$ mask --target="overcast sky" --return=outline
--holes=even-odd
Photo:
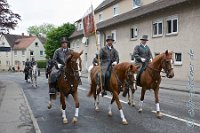
[[[84,14],[89,8],[91,4],[92,3],[95,9],[103,0],[7,0],[9,4],[12,11],[21,15],[22,21],[19,22],[19,24],[14,31],[9,32],[15,34],[19,34],[23,33],[27,34],[27,31],[26,33],[28,27],[34,25],[40,25],[44,23],[49,23],[58,26],[62,25],[63,23],[70,22],[72,23],[82,17]]]

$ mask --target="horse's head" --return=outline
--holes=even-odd
[[[133,84],[133,83],[135,80],[134,74],[139,70],[137,69],[141,66],[135,66],[131,64],[130,64],[126,72],[126,80],[129,84]]]
[[[73,70],[73,71],[77,71],[77,72],[82,70],[81,63],[82,61],[80,57],[82,55],[83,51],[80,52],[80,53],[72,51],[72,53],[71,51],[65,62],[66,65],[69,65],[65,67],[67,68],[71,67],[69,68]]]
[[[165,72],[167,77],[169,78],[173,78],[174,76],[174,72],[172,66],[172,55],[173,53],[172,52],[168,52],[168,50],[166,50],[161,61],[161,66],[164,70]]]

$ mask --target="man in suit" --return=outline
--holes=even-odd
[[[140,82],[140,76],[141,74],[144,70],[148,63],[152,61],[152,54],[150,49],[147,45],[148,37],[147,35],[143,35],[141,39],[139,40],[141,40],[140,44],[135,47],[134,50],[133,55],[135,59],[135,63],[141,66],[139,70],[139,73],[137,75],[137,84],[141,83]]]
[[[49,94],[54,94],[52,95],[56,94],[57,90],[56,89],[56,82],[58,78],[60,75],[61,71],[62,71],[65,64],[65,62],[68,57],[72,51],[72,50],[68,48],[69,42],[64,36],[60,42],[61,43],[61,47],[56,50],[55,50],[52,61],[53,61],[53,62],[58,70],[53,69],[50,75],[49,80],[49,84],[51,84],[52,88],[49,89]]]
[[[102,92],[102,96],[105,95],[106,95],[106,90],[109,90],[109,83],[111,74],[112,66],[113,65],[115,65],[119,63],[119,57],[118,52],[113,46],[114,38],[113,40],[112,36],[108,36],[106,40],[106,44],[102,49],[101,47],[100,54],[100,62],[102,74],[102,78],[104,91]]]

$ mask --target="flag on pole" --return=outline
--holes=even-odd
[[[82,20],[83,24],[83,28],[84,36],[86,37],[94,33],[95,31],[94,15],[93,11],[93,7],[91,4],[91,6],[85,14]]]

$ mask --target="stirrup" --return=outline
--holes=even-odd
[[[101,93],[103,98],[104,95],[107,95],[107,93],[104,89]]]
[[[55,88],[50,88],[49,90],[49,94],[55,95],[57,91]]]

